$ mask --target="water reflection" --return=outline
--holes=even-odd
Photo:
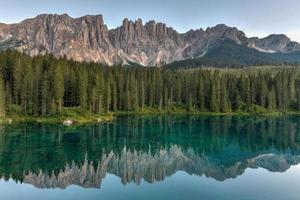
[[[243,174],[247,168],[264,168],[272,172],[284,172],[292,166],[300,163],[300,117],[279,117],[275,118],[253,117],[180,117],[160,116],[162,117],[130,117],[119,118],[113,123],[66,128],[62,126],[27,124],[1,127],[0,144],[0,175],[7,180],[11,178],[18,182],[29,183],[39,188],[64,188],[73,184],[88,188],[99,188],[107,173],[113,174],[119,177],[124,185],[132,182],[139,184],[142,179],[150,183],[163,180],[179,171],[184,171],[193,175],[210,177],[220,181],[237,177]]]

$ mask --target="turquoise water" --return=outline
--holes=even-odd
[[[27,124],[0,126],[0,199],[65,199],[202,199],[275,200],[300,200],[300,117],[210,117],[174,117],[169,116],[143,117],[121,117],[110,123],[68,127],[51,125]]]

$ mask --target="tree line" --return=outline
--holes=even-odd
[[[90,63],[78,62],[62,58],[58,59],[50,55],[31,57],[11,50],[0,53],[0,115],[17,111],[25,115],[40,116],[45,116],[63,113],[64,107],[77,107],[96,114],[121,111],[132,112],[143,112],[149,109],[164,112],[179,110],[189,112],[221,112],[225,113],[236,112],[269,112],[273,111],[286,112],[290,110],[300,110],[300,83],[299,68],[285,68],[273,70],[260,69],[254,70],[230,70],[210,69],[206,68],[185,70],[153,67],[125,67],[119,66],[107,67],[97,63]]]

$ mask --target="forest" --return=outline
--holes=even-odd
[[[296,67],[283,67],[274,69],[258,68],[247,70],[208,68],[186,69],[167,67],[129,67],[119,66],[109,67],[96,63],[78,62],[64,58],[58,59],[51,55],[31,57],[13,50],[8,50],[0,53],[0,115],[4,116],[15,112],[31,116],[44,116],[59,115],[65,108],[78,108],[93,114],[97,114],[113,112],[121,112],[142,113],[152,109],[158,112],[170,113],[174,112],[197,113],[209,112],[222,113],[245,112],[249,113],[278,112],[286,113],[290,111],[300,111],[300,70]]]

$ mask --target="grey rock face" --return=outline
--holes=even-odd
[[[224,39],[230,39],[239,44],[248,46],[264,52],[288,52],[300,50],[300,43],[292,42],[286,35],[271,35],[263,39],[255,38],[247,38],[244,33],[236,28],[229,27],[223,24],[205,30],[201,29],[195,30],[191,30],[186,33],[180,33],[163,23],[158,23],[154,21],[150,21],[144,24],[141,19],[134,21],[125,19],[120,27],[109,30],[105,24],[101,15],[85,16],[78,18],[72,18],[66,14],[62,15],[53,15],[43,14],[31,19],[27,19],[17,24],[0,24],[0,50],[9,48],[13,48],[32,56],[42,54],[51,53],[58,57],[63,56],[79,61],[91,61],[98,62],[110,65],[117,64],[127,64],[133,62],[146,66],[149,65],[158,65],[184,59],[191,58],[201,57],[214,46]]]
[[[296,42],[292,42],[290,38],[289,38],[285,35],[281,34],[275,35],[277,34],[273,34],[263,39],[254,38],[250,38],[250,47],[259,48],[257,49],[262,50],[268,52],[285,52],[296,51],[300,49],[300,44]]]

